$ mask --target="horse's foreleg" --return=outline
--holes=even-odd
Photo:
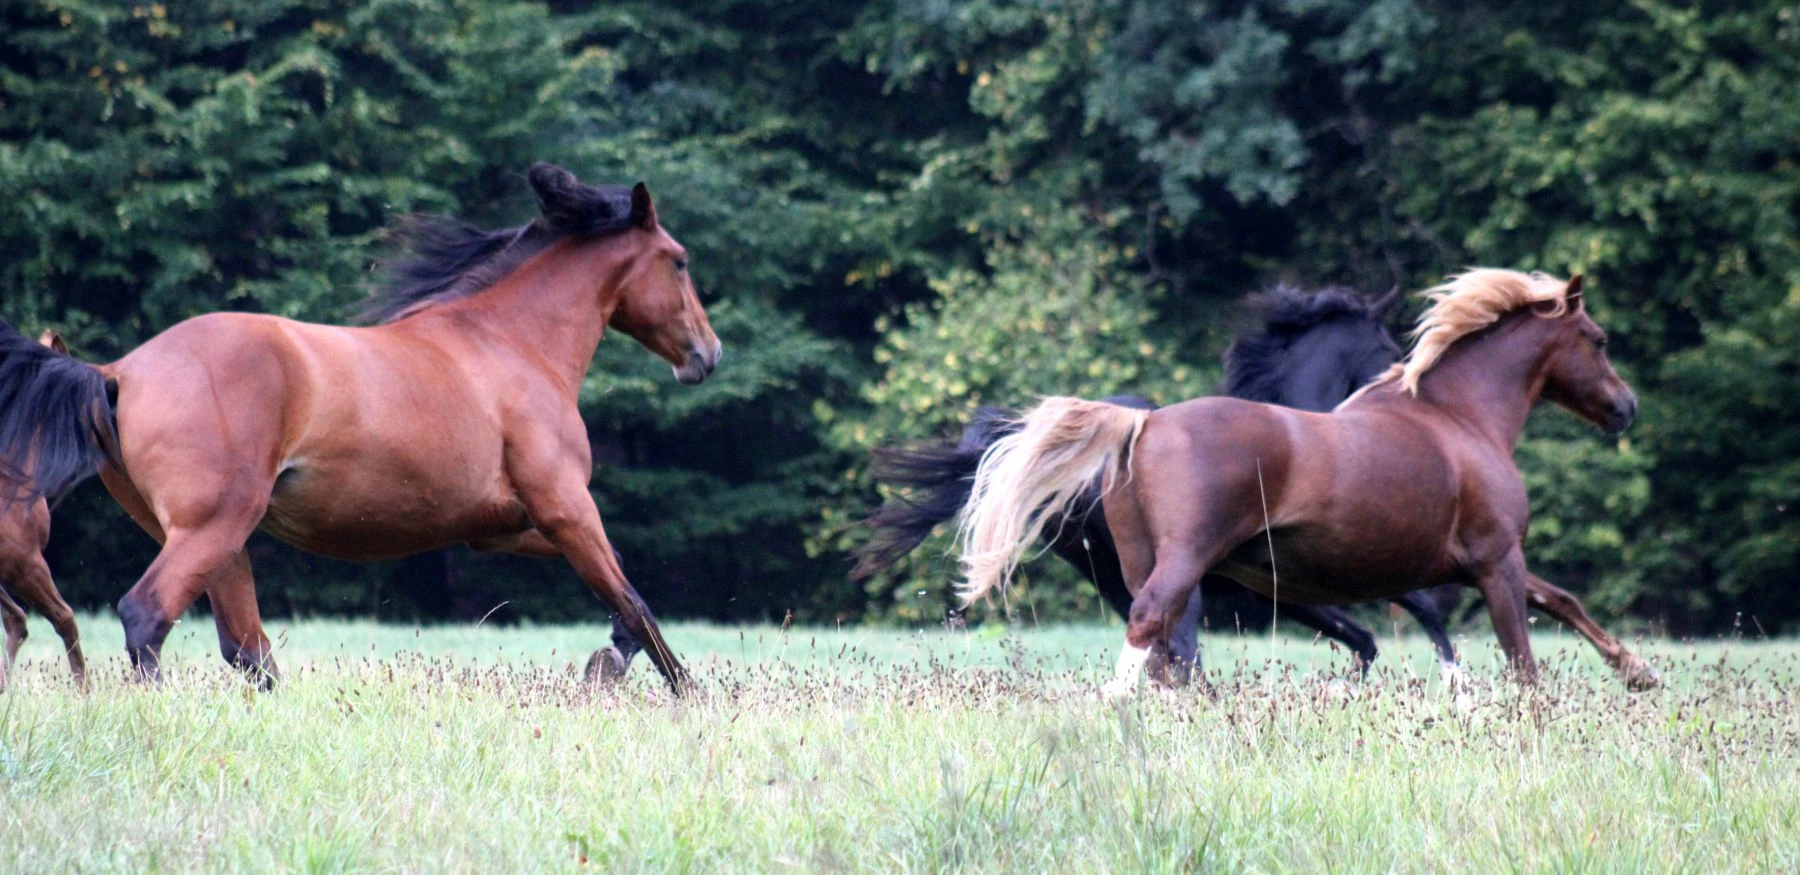
[[[1532,574],[1526,573],[1526,588],[1531,606],[1574,628],[1590,641],[1606,662],[1617,671],[1630,689],[1636,691],[1652,689],[1660,685],[1660,677],[1653,667],[1632,652],[1599,626],[1587,613],[1579,599],[1572,594]]]
[[[599,515],[590,495],[583,489],[563,501],[541,501],[528,508],[537,527],[569,562],[579,576],[611,609],[618,622],[650,657],[673,690],[680,692],[689,681],[687,674],[665,641],[649,609],[624,575],[616,554],[604,532]]]
[[[241,671],[263,691],[271,690],[280,673],[272,654],[272,646],[262,624],[254,587],[254,579],[247,553],[240,551],[219,573],[207,590],[218,635],[221,654],[228,664]]]
[[[1508,660],[1510,670],[1522,685],[1535,685],[1538,673],[1531,647],[1527,614],[1526,574],[1521,552],[1515,547],[1507,557],[1480,577],[1477,584],[1486,600],[1497,638]]]
[[[584,674],[589,682],[613,682],[622,679],[628,672],[630,663],[642,649],[630,630],[616,613],[612,615],[611,646],[597,650],[589,657]],[[469,545],[479,551],[503,552],[532,557],[559,557],[564,554],[548,537],[535,528],[520,534],[502,539],[473,542]],[[622,566],[615,549],[614,561]]]

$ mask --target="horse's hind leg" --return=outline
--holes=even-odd
[[[1336,607],[1278,603],[1274,607],[1279,618],[1300,623],[1342,643],[1352,651],[1359,676],[1365,677],[1379,653],[1373,633],[1356,621],[1345,611]]]
[[[0,586],[0,623],[3,623],[6,637],[4,662],[0,662],[0,691],[7,687],[11,669],[16,663],[17,654],[28,634],[25,612]]]
[[[1439,610],[1437,601],[1427,592],[1414,590],[1392,600],[1408,612],[1426,633],[1438,656],[1441,670],[1447,682],[1460,685],[1465,679],[1454,646],[1449,637],[1443,613]]]
[[[1205,587],[1203,582],[1202,586],[1195,589],[1171,631],[1168,642],[1170,680],[1177,686],[1185,686],[1190,682],[1193,672],[1201,667],[1198,649],[1198,633],[1203,606]]]
[[[160,679],[160,649],[175,624],[201,593],[216,588],[225,615],[241,608],[245,601],[254,602],[244,544],[266,507],[266,501],[243,502],[205,514],[177,514],[164,528],[167,538],[160,553],[141,579],[117,604],[124,630],[128,655],[139,675],[148,679]],[[182,527],[181,519],[202,519],[204,524],[192,528]],[[248,631],[240,626],[230,626],[240,632]],[[257,679],[266,684],[268,674]],[[260,624],[254,628],[260,637]]]
[[[24,566],[24,572],[16,578],[14,589],[20,600],[33,607],[49,621],[63,643],[73,679],[78,686],[86,687],[85,661],[79,641],[79,631],[73,611],[57,590],[48,567],[40,555],[34,555]]]
[[[1526,573],[1527,596],[1531,606],[1573,627],[1588,639],[1609,665],[1617,671],[1632,691],[1651,690],[1660,685],[1660,677],[1653,667],[1621,644],[1618,640],[1605,631],[1588,615],[1578,597],[1532,574]]]
[[[253,575],[247,552],[240,550],[220,571],[207,590],[223,658],[231,665],[241,671],[263,691],[271,690],[280,675],[272,653],[272,645],[263,627],[255,594]]]

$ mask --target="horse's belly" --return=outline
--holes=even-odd
[[[503,489],[459,478],[399,480],[366,476],[357,481],[298,468],[279,479],[260,529],[294,546],[333,558],[361,561],[394,558],[467,541],[503,537],[527,530],[532,526],[521,504]]]
[[[1430,585],[1446,582],[1447,568],[1443,538],[1399,532],[1387,532],[1384,537],[1340,537],[1329,531],[1276,533],[1272,540],[1260,535],[1236,550],[1218,570],[1259,593],[1285,601],[1313,604],[1345,604],[1387,598]]]

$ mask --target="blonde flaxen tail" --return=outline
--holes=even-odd
[[[1005,588],[1025,546],[1039,535],[1048,520],[1064,516],[1100,474],[1107,474],[1114,486],[1128,476],[1130,450],[1145,422],[1149,412],[1070,397],[1050,397],[1020,417],[1018,430],[994,443],[981,458],[969,499],[958,520],[965,578],[960,594],[971,602],[998,586]]]

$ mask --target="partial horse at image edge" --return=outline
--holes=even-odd
[[[4,662],[0,662],[0,690],[5,688],[27,634],[27,616],[19,601],[36,610],[49,621],[63,643],[72,676],[78,687],[86,687],[86,666],[73,611],[61,595],[43,555],[50,536],[51,517],[48,502],[22,473],[5,466],[0,472],[0,556],[0,618],[6,634]],[[35,349],[20,343],[25,340],[0,319],[0,370],[10,367],[40,369],[69,354],[61,335],[47,330],[42,333]],[[0,397],[0,408],[14,402],[33,406],[43,400],[27,397],[20,399]],[[18,385],[0,373],[0,385]]]

